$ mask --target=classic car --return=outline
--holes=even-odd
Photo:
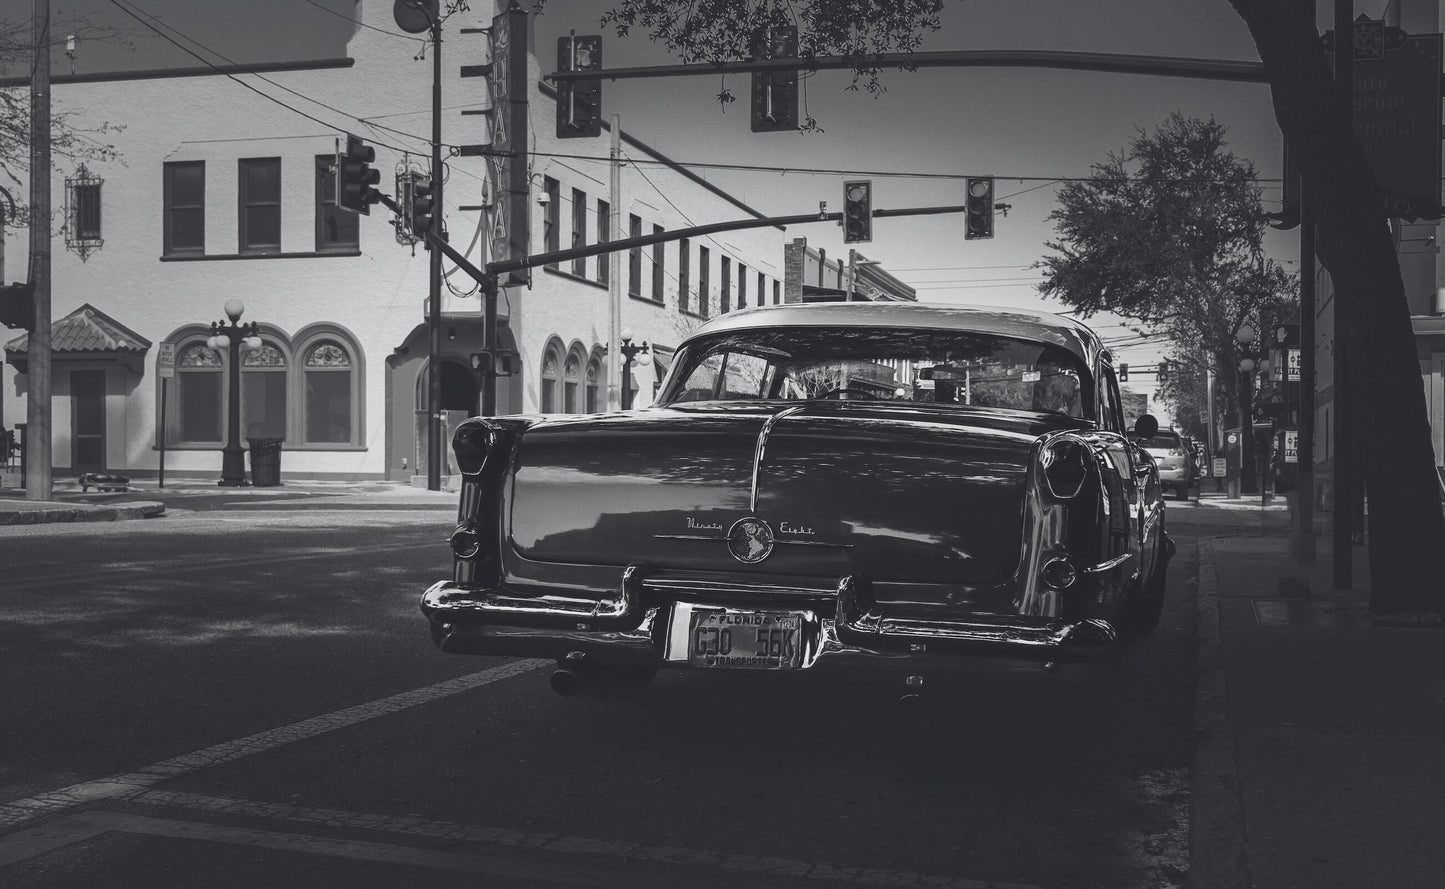
[[[435,643],[447,653],[555,658],[552,686],[562,693],[648,684],[659,669],[799,671],[846,665],[897,672],[915,686],[931,671],[995,668],[1053,671],[1091,662],[1159,622],[1171,543],[1156,468],[1126,430],[1110,354],[1091,329],[1062,316],[1003,309],[855,302],[773,306],[733,312],[702,325],[681,344],[653,406],[603,415],[472,417],[457,428],[452,443],[462,479],[452,576],[427,589],[421,603]],[[1136,433],[1152,433],[1158,422],[1143,416]]]
[[[1176,430],[1170,429],[1158,429],[1152,436],[1140,439],[1139,444],[1156,462],[1161,486],[1166,492],[1172,490],[1181,499],[1188,499],[1190,488],[1198,485],[1199,481],[1195,452]]]

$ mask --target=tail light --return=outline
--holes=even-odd
[[[465,475],[474,475],[479,472],[487,454],[495,443],[495,431],[485,423],[468,421],[457,429],[453,439],[453,448],[459,470]]]
[[[1073,585],[1078,575],[1077,569],[1069,559],[1062,557],[1055,557],[1044,564],[1041,573],[1042,580],[1051,588],[1057,590],[1063,590]]]
[[[1089,456],[1085,444],[1072,436],[1057,438],[1042,450],[1041,461],[1045,482],[1051,494],[1057,499],[1070,499],[1078,494],[1086,478]]]

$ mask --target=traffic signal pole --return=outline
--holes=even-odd
[[[434,248],[429,251],[428,338],[428,490],[441,491],[441,471],[445,453],[442,440],[441,383],[441,318],[440,301],[442,252]],[[433,208],[428,243],[442,242],[443,205],[442,200],[441,122],[441,22],[439,17],[431,21],[433,52],[431,177],[433,189]]]

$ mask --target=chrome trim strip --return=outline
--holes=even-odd
[[[832,542],[790,539],[779,538],[775,537],[773,543],[778,544],[817,546],[839,548],[853,548],[853,544],[836,543]],[[683,534],[654,534],[653,539],[664,539],[693,540],[715,542],[723,542],[727,540],[726,536],[691,535]]]
[[[755,448],[755,456],[752,471],[749,513],[755,515],[757,511],[757,499],[759,475],[767,440],[773,428],[780,420],[797,414],[805,410],[807,405],[789,406],[771,416],[764,424],[759,434]]]
[[[1105,573],[1127,562],[1135,557],[1135,553],[1127,552],[1094,566],[1085,569],[1085,573],[1090,574],[1098,574]]]

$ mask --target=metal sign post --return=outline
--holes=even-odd
[[[159,344],[157,356],[157,372],[161,382],[158,487],[163,489],[165,485],[165,465],[167,416],[167,393],[169,381],[175,377],[175,343],[163,342]]]

